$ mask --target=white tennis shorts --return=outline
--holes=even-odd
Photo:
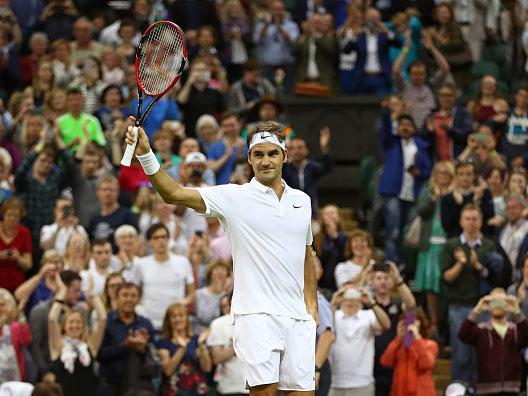
[[[315,389],[315,354],[316,324],[314,320],[300,320],[287,317],[260,313],[258,314],[234,315],[233,341],[236,354],[242,363],[247,383],[251,387],[260,385],[278,383],[278,389],[286,391],[309,391]]]

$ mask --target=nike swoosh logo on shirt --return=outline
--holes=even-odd
[[[300,208],[303,206],[299,206],[293,205],[293,208],[298,209],[296,208]]]

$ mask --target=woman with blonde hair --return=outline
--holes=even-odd
[[[373,257],[374,255],[374,245],[372,237],[367,231],[360,229],[356,229],[349,234],[348,242],[349,258],[347,261],[339,263],[335,269],[335,277],[338,288],[340,288],[349,282],[359,285],[364,285],[367,281],[367,277],[375,261]]]
[[[208,331],[198,335],[193,333],[187,307],[182,304],[172,304],[167,309],[162,327],[162,338],[157,345],[163,369],[163,374],[160,393],[161,396],[183,395],[188,396],[202,395],[208,392],[206,374],[212,370],[212,360],[208,349],[205,343],[208,335]]]
[[[455,174],[455,169],[453,163],[449,161],[439,161],[434,167],[428,185],[424,186],[417,202],[417,214],[421,219],[421,224],[418,259],[414,283],[414,289],[426,292],[427,306],[431,320],[431,328],[435,331],[438,325],[439,313],[438,299],[441,292],[442,277],[441,268],[441,263],[444,246],[447,240],[447,236],[441,222],[441,211],[440,206],[441,198],[452,191]]]
[[[33,77],[31,88],[34,100],[36,106],[40,108],[45,104],[45,97],[47,93],[51,91],[54,87],[54,72],[52,62],[48,60],[41,60],[37,66],[35,74]]]
[[[87,296],[88,305],[96,310],[97,320],[90,330],[81,311],[75,308],[65,312],[61,321],[60,317],[67,291],[67,287],[57,273],[56,281],[59,286],[51,307],[48,318],[48,339],[52,370],[55,375],[56,381],[63,388],[64,396],[93,396],[97,391],[97,378],[93,369],[94,360],[99,350],[104,334],[107,316],[105,308],[98,296]]]
[[[29,327],[23,317],[21,321],[17,321],[18,314],[16,301],[11,293],[7,289],[0,288],[0,383],[11,381],[25,381],[25,364],[23,352],[22,348],[31,345],[31,335]]]
[[[64,269],[68,269],[79,273],[83,270],[87,269],[90,256],[90,245],[88,239],[83,234],[77,233],[73,233],[70,237],[66,245],[66,250],[64,256]]]

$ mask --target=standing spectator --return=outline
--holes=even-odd
[[[90,114],[83,112],[84,102],[83,96],[80,89],[74,87],[67,90],[67,106],[68,112],[57,119],[57,123],[61,133],[64,143],[75,151],[77,151],[82,139],[85,138],[96,143],[102,147],[107,143],[103,133],[101,125],[98,119]]]
[[[212,321],[220,316],[220,302],[225,294],[231,287],[231,268],[227,263],[221,260],[212,260],[207,267],[206,277],[208,285],[197,290],[195,297],[195,313],[196,321],[193,327],[194,333],[200,334],[209,328]]]
[[[456,96],[456,90],[454,86],[450,84],[443,84],[438,91],[438,109],[434,111],[425,119],[424,126],[421,131],[419,136],[426,141],[430,142],[430,149],[435,159],[439,161],[448,161],[456,159],[463,151],[466,145],[468,136],[473,130],[471,116],[466,108],[455,104]]]
[[[505,187],[506,169],[495,167],[489,170],[485,176],[486,183],[492,195],[494,211],[494,217],[487,222],[489,223],[493,221],[494,225],[500,226],[504,224],[506,216]]]
[[[123,283],[116,289],[116,297],[117,309],[109,312],[103,339],[98,356],[101,380],[99,386],[99,395],[110,396],[121,396],[130,389],[152,389],[151,379],[156,375],[152,370],[152,365],[147,362],[148,345],[155,335],[154,328],[148,319],[135,313],[136,308],[139,303],[141,293],[139,287],[132,283]]]
[[[83,226],[79,225],[79,220],[75,215],[72,199],[61,197],[55,201],[54,214],[54,221],[52,224],[43,226],[40,233],[40,245],[43,251],[50,249],[55,249],[61,254],[65,253],[67,241],[75,233],[79,233],[88,236]]]
[[[120,225],[127,224],[131,225],[138,230],[138,225],[136,217],[130,209],[120,206],[118,202],[119,186],[116,178],[110,174],[102,177],[98,180],[96,193],[100,206],[101,210],[90,219],[88,230],[91,239],[108,240],[115,251],[115,241],[113,236],[115,231]]]
[[[31,35],[28,42],[30,54],[20,59],[20,69],[21,83],[25,86],[30,85],[37,67],[41,60],[45,59],[49,43],[48,39],[45,33],[41,32],[36,32]]]
[[[468,102],[467,107],[473,118],[474,125],[485,123],[489,121],[501,124],[505,123],[508,119],[509,106],[506,100],[501,97],[497,88],[497,81],[495,77],[491,75],[485,75],[481,78],[479,91],[477,97]]]
[[[394,378],[390,396],[405,396],[414,394],[422,396],[436,396],[436,391],[432,371],[435,365],[438,348],[437,342],[427,339],[428,329],[428,321],[423,311],[418,308],[414,322],[410,324],[405,324],[405,319],[401,319],[398,324],[398,330],[397,337],[391,341],[386,350],[381,357],[380,361],[382,365],[390,367],[394,369]],[[406,343],[405,336],[411,337],[410,343]]]
[[[152,138],[155,132],[164,127],[168,127],[172,121],[179,121],[181,117],[180,109],[177,102],[169,95],[160,99],[149,114],[149,116],[145,119],[144,126],[150,139]],[[136,96],[129,102],[128,109],[128,114],[136,114],[138,102]],[[143,106],[149,106],[154,99],[153,97],[146,95],[143,100]],[[186,129],[187,136],[188,135],[192,134],[193,128]]]
[[[190,137],[196,137],[196,133],[195,129],[198,118],[204,114],[210,114],[218,118],[224,109],[224,100],[222,95],[217,89],[209,88],[209,83],[211,79],[211,74],[206,63],[200,60],[196,60],[191,65],[189,75],[177,97],[178,103],[182,106],[185,116],[184,122],[186,135]]]
[[[346,53],[344,50],[348,42],[354,41],[357,35],[361,34],[364,28],[364,14],[362,10],[353,4],[348,7],[348,15],[345,21],[337,30],[337,36],[340,50],[339,57],[340,91],[348,94],[352,93],[351,91],[352,83],[355,78],[354,70],[357,58],[357,51],[352,51],[348,48]]]
[[[502,288],[497,288],[492,290],[489,295],[482,297],[466,318],[460,329],[459,336],[462,341],[474,346],[477,354],[477,377],[476,386],[478,394],[496,394],[500,395],[519,394],[521,386],[523,350],[528,344],[528,323],[519,306],[519,301],[513,296],[508,296]],[[483,322],[478,321],[480,315],[487,310],[491,313],[491,318]],[[509,314],[513,315],[513,320],[508,319]]]
[[[119,85],[110,84],[105,87],[101,94],[101,105],[95,113],[96,116],[100,122],[103,130],[107,134],[111,132],[115,125],[115,121],[124,119],[128,114],[128,110],[123,107],[124,99]]]
[[[347,247],[351,257],[347,261],[341,262],[335,267],[335,280],[338,288],[343,287],[346,283],[361,284],[370,283],[371,279],[367,279],[371,272],[374,262],[374,245],[372,237],[368,232],[360,229],[356,229],[350,233],[347,243]]]
[[[186,306],[182,304],[171,304],[167,309],[163,322],[162,333],[162,338],[157,344],[163,368],[163,374],[161,388],[161,394],[170,395],[180,392],[191,395],[203,394],[207,393],[208,389],[206,374],[212,370],[212,360],[206,342],[209,332],[194,335]]]
[[[93,365],[100,348],[104,333],[107,316],[105,308],[99,297],[92,295],[88,295],[88,302],[95,310],[97,314],[97,320],[90,330],[83,313],[75,309],[70,310],[63,315],[62,320],[60,318],[63,304],[62,300],[66,297],[67,288],[57,273],[58,290],[54,297],[48,317],[48,338],[52,369],[57,383],[61,385],[65,396],[93,396],[97,389],[97,378],[95,374]]]
[[[333,160],[330,154],[330,147],[331,135],[329,127],[323,127],[320,132],[319,139],[319,145],[323,160],[319,161],[308,159],[309,152],[305,140],[301,138],[293,138],[288,148],[289,160],[283,167],[283,178],[290,187],[298,189],[305,192],[310,197],[312,209],[312,218],[317,220],[318,214],[318,206],[317,187],[316,183],[318,179],[331,171],[333,167]]]
[[[461,230],[460,219],[461,211],[466,204],[473,203],[479,206],[483,216],[485,234],[488,230],[487,223],[494,216],[493,199],[489,190],[485,185],[475,186],[475,170],[474,163],[470,160],[465,161],[457,161],[455,165],[455,175],[453,191],[448,194],[443,196],[441,200],[441,218],[442,226],[449,238],[460,235]]]
[[[0,347],[2,351],[2,363],[0,369],[0,383],[11,381],[26,381],[25,361],[23,349],[31,344],[31,332],[25,320],[19,320],[17,313],[17,305],[13,296],[8,290],[0,287],[0,327],[1,331],[0,342]]]
[[[506,189],[508,193],[516,193],[521,195],[526,198],[528,193],[527,188],[526,169],[519,167],[515,167],[510,171],[506,185]]]
[[[229,0],[223,4],[225,16],[221,26],[221,31],[223,39],[226,44],[223,53],[228,74],[229,81],[233,82],[242,77],[242,71],[243,65],[247,62],[252,42],[251,29],[248,23],[247,16],[241,3],[240,0]]]
[[[474,61],[478,62],[481,58],[483,47],[490,30],[490,26],[487,22],[487,18],[489,18],[494,6],[493,2],[482,0],[468,2],[457,0],[452,2],[455,19],[460,26],[463,35],[468,44],[470,50]]]
[[[139,259],[138,254],[140,241],[138,231],[133,226],[126,224],[118,227],[114,233],[114,237],[118,250],[114,258],[118,260],[120,267],[119,273],[122,274],[123,278],[128,281],[132,281],[134,274],[137,260]]]
[[[43,59],[37,64],[35,73],[32,80],[31,88],[31,92],[34,99],[35,107],[42,109],[45,103],[45,97],[54,87],[54,74],[52,64],[49,60]]]
[[[528,86],[520,86],[516,91],[514,96],[515,104],[506,123],[506,129],[500,138],[498,145],[498,151],[506,157],[507,162],[517,166],[526,166],[528,157],[527,153],[528,145]]]
[[[374,367],[375,336],[390,327],[390,321],[385,312],[366,291],[352,287],[339,289],[332,298],[332,305],[334,312],[335,340],[329,356],[332,374],[332,380],[329,396],[336,396],[356,393],[367,396],[374,396],[375,390],[373,371]],[[339,304],[342,308],[337,310]]]
[[[65,88],[80,76],[80,72],[76,64],[71,62],[71,50],[68,40],[61,38],[52,42],[51,49],[53,71],[55,84],[60,87]]]
[[[48,249],[43,255],[40,263],[39,272],[19,286],[15,291],[14,295],[18,302],[19,307],[24,309],[28,317],[33,307],[43,301],[48,301],[58,289],[55,274],[62,272],[64,265],[62,257],[55,249]]]
[[[173,177],[178,173],[177,169],[182,159],[178,156],[173,153],[174,135],[166,129],[162,129],[153,134],[153,144],[155,152],[156,157],[158,161],[163,168],[167,173]]]
[[[91,256],[94,261],[94,265],[89,268],[82,271],[80,273],[82,280],[82,290],[85,295],[100,296],[104,291],[104,287],[107,277],[112,271],[110,266],[110,262],[112,255],[112,246],[107,240],[93,240],[91,247]]]
[[[217,184],[225,184],[229,183],[229,179],[235,167],[237,160],[245,158],[247,154],[247,149],[246,144],[240,136],[241,128],[240,120],[237,113],[233,112],[229,112],[222,115],[221,127],[223,134],[223,138],[212,144],[207,154],[208,160],[208,167],[214,171],[216,175],[216,180]]]
[[[230,110],[238,112],[243,118],[247,118],[251,113],[255,106],[263,97],[276,96],[277,90],[267,78],[261,76],[261,69],[259,64],[255,61],[250,59],[243,64],[242,69],[242,78],[234,82],[231,86],[229,94],[228,106]]]
[[[274,0],[268,4],[270,15],[258,21],[254,29],[253,39],[255,44],[259,62],[264,68],[264,75],[270,80],[274,81],[276,69],[282,69],[285,73],[285,79],[284,81],[286,92],[290,92],[293,84],[293,68],[294,58],[292,53],[291,46],[295,43],[299,36],[299,30],[297,26],[294,22],[287,19],[284,4],[282,0]]]
[[[410,223],[415,211],[415,202],[424,181],[428,179],[431,172],[432,162],[427,150],[427,144],[420,139],[415,137],[416,127],[413,118],[407,114],[400,114],[397,119],[397,127],[396,134],[393,133],[393,127],[388,115],[384,119],[381,129],[381,142],[384,153],[384,167],[379,182],[379,192],[383,197],[383,205],[385,217],[386,234],[385,241],[385,259],[397,262],[401,260],[400,250],[403,228]]]
[[[1,209],[2,219],[0,223],[0,287],[8,290],[12,292],[25,281],[25,273],[31,269],[32,265],[32,247],[30,231],[24,226],[20,224],[20,220],[24,215],[25,211],[23,203],[19,197],[10,197],[3,201]]]
[[[204,153],[208,152],[212,144],[218,140],[219,136],[219,126],[217,121],[212,115],[204,114],[198,118],[196,125],[196,132],[197,136],[200,146],[200,151]]]
[[[335,33],[331,25],[326,24],[323,15],[315,13],[311,15],[309,19],[303,25],[304,29],[303,33],[293,46],[293,52],[295,56],[295,82],[298,83],[315,81],[328,86],[334,95],[339,91],[337,71],[335,65],[338,52],[338,45]]]
[[[73,234],[68,241],[66,247],[66,251],[64,255],[64,269],[66,269],[79,273],[87,268],[90,257],[90,243],[87,237],[81,234]]]
[[[414,288],[425,293],[428,311],[431,319],[430,328],[432,334],[437,334],[438,328],[440,311],[439,300],[442,289],[442,256],[447,237],[446,233],[441,224],[441,198],[450,192],[455,175],[453,163],[446,161],[438,161],[434,167],[428,184],[423,187],[417,202],[417,214],[421,219],[421,224],[419,248],[414,284]]]
[[[390,91],[392,82],[391,75],[391,65],[389,57],[389,46],[401,47],[402,43],[395,38],[393,33],[389,31],[381,21],[381,17],[379,11],[374,8],[369,8],[365,15],[365,29],[358,30],[357,34],[343,48],[343,53],[357,52],[357,57],[350,81],[350,86],[345,87],[344,93],[348,94],[365,95],[387,95]]]
[[[29,323],[33,340],[31,346],[31,353],[38,370],[39,378],[45,381],[54,382],[55,376],[52,371],[52,360],[51,362],[48,340],[48,318],[53,300],[43,301],[34,307],[29,318]],[[80,307],[76,307],[82,295],[81,288],[81,277],[73,271],[66,270],[60,273],[60,277],[67,289],[63,298],[58,302],[62,304],[65,313],[73,308],[80,309]]]
[[[153,225],[147,230],[146,238],[154,254],[139,259],[134,277],[135,282],[142,287],[142,305],[145,309],[146,316],[153,324],[156,329],[161,329],[164,315],[170,305],[178,302],[186,305],[194,302],[195,290],[192,268],[187,258],[170,253],[168,246],[169,232],[165,225],[158,223]]]
[[[123,59],[125,64],[129,65],[134,63],[136,51],[136,47],[140,40],[141,36],[137,29],[133,20],[126,17],[119,21],[119,25],[116,38],[120,41],[116,48],[116,53]],[[111,25],[107,27],[108,29]]]
[[[520,248],[527,245],[528,241],[527,237],[528,233],[528,222],[523,216],[526,206],[526,201],[524,197],[518,194],[512,193],[506,199],[506,223],[500,231],[498,242],[509,259],[512,269],[514,275],[512,280],[519,280],[522,274],[518,273],[523,269],[518,265],[522,263],[523,256]]]
[[[525,316],[528,312],[528,295],[527,291],[528,287],[528,257],[526,255],[520,260],[521,264],[519,269],[520,271],[520,277],[519,281],[511,285],[507,290],[508,294],[516,296],[518,298],[521,310]]]
[[[93,29],[94,31],[93,23],[88,18],[80,16],[74,23],[73,30],[74,39],[71,43],[71,61],[79,66],[81,66],[88,57],[94,57],[99,60],[102,50],[102,45],[93,39]]]
[[[206,0],[199,0],[190,2],[182,0],[176,0],[171,2],[168,8],[171,16],[171,20],[178,24],[183,30],[188,41],[189,41],[193,46],[197,39],[197,31],[200,26],[209,25],[214,27],[216,31],[219,31],[219,22],[216,10],[216,5],[210,1]]]
[[[481,236],[482,214],[478,206],[468,203],[461,211],[460,218],[461,234],[453,237],[446,243],[443,256],[442,268],[448,312],[448,317],[450,340],[450,345],[452,349],[452,359],[451,374],[452,380],[458,380],[473,383],[475,379],[475,356],[473,348],[461,342],[458,337],[458,333],[463,322],[470,312],[472,306],[478,301],[480,282],[488,275],[488,269],[482,264],[489,253],[496,250],[494,242]]]
[[[222,396],[248,394],[249,393],[246,389],[246,381],[243,372],[242,364],[236,355],[233,345],[233,326],[230,314],[231,301],[232,295],[228,294],[221,298],[220,305],[222,316],[214,320],[210,326],[210,331],[207,340],[207,345],[210,349],[213,364],[219,367],[218,376],[216,379],[218,395]]]
[[[380,362],[381,357],[387,348],[390,342],[396,337],[399,320],[404,312],[413,310],[416,306],[416,302],[411,291],[404,281],[398,269],[394,263],[389,262],[387,263],[380,263],[372,265],[372,274],[371,285],[374,291],[376,304],[385,312],[390,321],[390,327],[384,332],[376,336],[375,343],[374,376],[376,383],[376,396],[382,396],[390,394],[393,378],[393,369],[382,366]],[[398,298],[394,298],[391,294],[395,287],[398,293]]]
[[[346,245],[348,239],[343,227],[339,212],[338,207],[330,204],[323,207],[321,211],[320,226],[319,232],[315,235],[313,245],[323,268],[323,272],[318,282],[318,286],[329,297],[342,285],[336,285],[337,277],[333,277],[337,264],[344,260],[346,249]]]
[[[118,272],[114,272],[107,276],[104,288],[104,292],[101,298],[106,309],[107,313],[117,309],[117,289],[126,282],[122,275]]]
[[[38,19],[39,22],[36,28],[41,31],[45,32],[50,41],[53,42],[58,39],[65,39],[69,41],[73,38],[74,23],[78,14],[76,7],[71,0],[66,0],[62,1],[58,0],[48,2]]]

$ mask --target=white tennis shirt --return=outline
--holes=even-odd
[[[307,312],[304,300],[304,263],[306,246],[312,244],[311,219],[311,200],[304,192],[291,188],[283,181],[285,189],[280,201],[272,189],[263,185],[253,178],[250,183],[242,185],[229,184],[197,189],[201,195],[206,205],[206,215],[218,217],[228,234],[233,258],[234,286],[231,314],[265,313],[306,320],[312,318]]]

